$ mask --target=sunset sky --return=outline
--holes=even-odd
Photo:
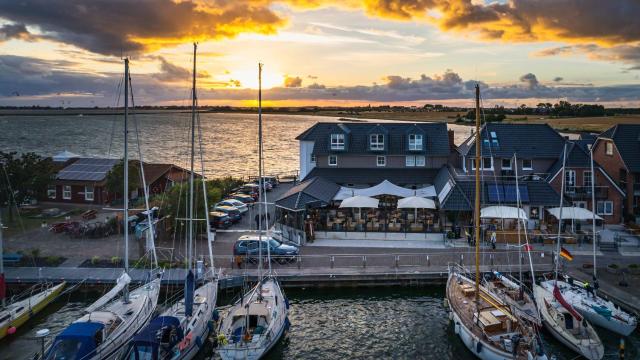
[[[345,105],[390,104],[421,105],[427,102],[470,106],[473,84],[481,83],[485,103],[511,106],[548,101],[594,102],[640,107],[640,2],[636,0],[405,0],[353,0],[331,1],[309,0],[203,0],[197,1],[145,0],[0,0],[0,105],[111,106],[117,104],[117,85],[123,71],[122,56],[129,56],[137,105],[188,104],[193,40],[198,42],[198,83],[200,104],[255,105],[258,62],[264,62],[264,97],[267,105]]]

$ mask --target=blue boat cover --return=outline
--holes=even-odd
[[[151,359],[155,360],[160,359],[160,346],[163,345],[163,351],[171,352],[171,349],[185,337],[179,321],[176,317],[168,316],[161,316],[154,319],[133,338],[128,347],[125,358],[138,358]],[[133,354],[138,354],[134,357],[132,357]]]
[[[193,271],[189,269],[185,282],[185,289],[184,293],[185,299],[185,316],[192,316],[193,311],[193,307],[195,287],[195,277]]]
[[[78,322],[70,325],[57,336],[53,344],[47,353],[47,359],[55,359],[64,358],[69,360],[90,358],[97,349],[96,339],[101,337],[95,335],[104,329],[104,324],[96,322]]]

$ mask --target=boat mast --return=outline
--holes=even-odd
[[[596,252],[597,235],[596,232],[596,213],[597,209],[595,199],[595,185],[596,175],[594,172],[593,147],[593,144],[590,149],[590,160],[591,182],[592,204],[592,226],[593,240],[592,238],[593,246],[593,272],[594,290],[594,294],[596,290],[597,292],[597,287],[594,285],[597,280]]]
[[[517,213],[518,221],[517,219],[518,227],[517,225],[518,243],[518,247],[519,269],[519,278],[521,289],[523,285],[522,260],[522,247],[520,231],[520,220],[522,220],[522,224],[526,235],[526,228],[525,219],[521,219],[520,213],[521,209],[518,174],[517,165],[517,154],[514,153],[512,167],[516,166],[515,167],[515,173],[516,195]]]
[[[124,173],[123,201],[124,229],[125,250],[124,263],[124,270],[128,275],[129,267],[129,224],[128,220],[129,200],[129,182],[128,175],[129,171],[128,146],[128,110],[129,76],[129,58],[124,58],[125,68],[124,95],[124,157],[123,161]],[[129,303],[129,296],[128,285],[125,285],[124,290],[124,302]]]
[[[193,57],[192,91],[192,101],[191,124],[191,141],[190,164],[189,193],[188,228],[188,240],[187,269],[191,270],[192,266],[193,252],[193,223],[194,201],[194,169],[195,147],[195,138],[196,98],[196,56],[197,44],[194,42]]]
[[[560,208],[559,212],[557,240],[555,264],[555,281],[554,285],[557,285],[560,256],[561,244],[560,246],[561,236],[561,232],[562,218],[564,199],[565,182],[566,174],[565,176],[566,156],[567,145],[565,141],[563,152],[563,162],[561,175],[562,175],[561,181],[560,204]]]
[[[0,281],[0,286],[3,286],[0,290],[3,295],[1,300],[1,304],[3,308],[6,306],[6,284],[4,272],[4,264],[3,257],[4,253],[3,249],[3,228],[2,219],[0,215]]]
[[[475,209],[474,213],[475,237],[475,298],[476,306],[479,302],[480,281],[479,252],[480,230],[480,165],[481,140],[480,137],[480,91],[479,84],[476,84],[476,97],[475,101],[476,113],[476,122],[475,126],[476,136],[475,142],[476,147],[475,168],[476,166],[475,179]]]
[[[263,149],[262,136],[262,109],[261,105],[262,95],[261,91],[262,85],[262,72],[263,64],[259,62],[258,67],[259,72],[258,111],[258,138],[259,136],[258,158],[259,164],[258,169],[259,183],[258,200],[258,224],[259,248],[259,271],[260,285],[262,282],[262,271],[263,267],[262,258],[262,217],[263,215],[261,209],[260,202],[262,198],[263,190],[262,161],[262,153]]]
[[[536,284],[535,283],[535,275],[531,255],[531,251],[529,247],[529,242],[527,234],[527,230],[524,217],[522,220],[524,230],[526,251],[528,255],[529,262],[531,273],[532,281],[532,285]],[[520,195],[519,186],[518,169],[517,156],[518,155],[514,154],[514,163],[513,165],[515,169],[516,189],[517,200],[518,208],[518,217],[520,214],[521,204],[522,204]],[[520,259],[520,282],[521,287],[523,286],[522,279],[522,263]],[[521,252],[519,252],[519,256],[521,257]]]

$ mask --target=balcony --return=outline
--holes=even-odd
[[[573,200],[588,200],[592,198],[592,186],[568,186],[565,190],[565,195]],[[596,199],[608,199],[608,192],[609,188],[606,186],[594,186],[595,196]]]

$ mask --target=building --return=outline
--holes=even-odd
[[[618,124],[607,130],[598,136],[593,146],[594,159],[626,194],[624,202],[621,209],[624,214],[623,220],[632,220],[639,224],[640,220],[640,124]]]

